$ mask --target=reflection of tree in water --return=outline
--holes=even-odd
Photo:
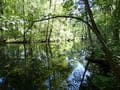
[[[54,57],[52,53],[51,46],[49,44],[37,45],[33,45],[25,44],[23,45],[9,45],[5,46],[0,50],[1,56],[0,56],[2,59],[0,63],[1,66],[0,71],[1,71],[0,74],[1,77],[6,77],[7,75],[10,85],[18,90],[30,89],[28,90],[30,90],[37,87],[43,90],[45,89],[44,84],[44,83],[48,78],[50,83],[50,88],[56,90],[56,88],[58,88],[60,84],[63,80],[64,77],[65,79],[65,74],[68,74],[63,71],[56,70],[58,69],[53,67],[51,63],[51,59],[57,56],[57,54],[54,54]],[[59,51],[55,52],[58,53],[58,52]],[[57,60],[58,56],[56,59]],[[60,74],[62,73],[63,75]],[[56,51],[55,49],[54,51]],[[61,58],[60,56],[59,58]],[[55,67],[57,67],[56,65]],[[52,80],[51,78],[52,76]]]
[[[62,84],[62,83],[66,78],[69,71],[66,69],[65,69],[64,65],[63,66],[64,60],[66,58],[63,58],[64,54],[63,56],[61,55],[59,56],[58,54],[59,49],[57,49],[58,51],[54,50],[56,51],[51,51],[50,46],[45,45],[47,46],[45,47],[49,49],[46,49],[46,51],[48,58],[47,56],[48,63],[47,61],[48,67],[48,68],[51,72],[49,74],[48,80],[47,78],[44,83],[47,88],[47,90],[63,90],[64,88]],[[52,53],[50,52],[54,52],[54,56]],[[65,70],[66,70],[68,71],[66,72]]]

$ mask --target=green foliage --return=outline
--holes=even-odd
[[[63,6],[63,7],[67,13],[67,11],[71,11],[73,8],[74,3],[73,0],[66,0]]]
[[[92,80],[94,85],[100,89],[98,90],[108,90],[106,89],[111,90],[112,90],[117,88],[115,79],[113,78],[115,77],[108,77],[100,75],[95,75],[97,76],[94,76],[93,80]]]
[[[65,59],[64,57],[60,58],[59,59],[57,58],[53,60],[51,60],[51,62],[53,66],[55,69],[60,71],[64,70],[68,68],[68,63]]]
[[[65,60],[65,57],[61,57],[59,53],[65,53],[69,51],[70,50],[74,52],[78,52],[71,49],[73,48],[77,49],[79,43],[82,44],[79,48],[85,48],[89,46],[88,43],[89,37],[88,32],[89,34],[88,29],[85,24],[82,24],[81,22],[67,18],[62,19],[58,18],[50,20],[34,22],[35,21],[49,16],[60,15],[68,15],[73,14],[73,16],[77,16],[83,18],[81,19],[86,20],[86,13],[77,11],[80,14],[78,15],[72,13],[78,9],[78,8],[75,1],[71,0],[0,0],[0,45],[2,41],[12,42],[23,41],[25,40],[31,42],[37,42],[46,41],[46,37],[49,37],[50,41],[59,42],[59,46],[52,49],[55,53],[55,58],[50,61],[51,64],[53,69],[47,70],[44,72],[49,74],[44,76],[43,69],[48,69],[46,62],[47,62],[46,54],[45,49],[41,54],[40,52],[41,57],[45,57],[43,62],[39,61],[37,58],[33,59],[28,59],[35,55],[35,53],[38,53],[36,49],[36,48],[39,49],[40,47],[32,48],[36,50],[36,51],[33,52],[33,55],[29,53],[29,54],[25,55],[29,57],[26,58],[26,68],[25,66],[21,67],[24,62],[22,60],[17,63],[16,64],[16,60],[14,61],[15,65],[16,66],[12,65],[10,60],[12,60],[14,55],[19,61],[19,59],[15,52],[11,50],[16,48],[14,47],[13,46],[10,50],[13,55],[9,56],[9,61],[5,58],[7,56],[3,56],[2,57],[3,53],[0,54],[1,58],[7,60],[5,61],[1,61],[1,67],[3,67],[3,69],[9,68],[11,72],[11,82],[14,82],[19,83],[17,79],[21,81],[23,79],[22,85],[26,84],[24,77],[25,75],[27,79],[31,77],[29,85],[39,82],[40,83],[44,83],[40,80],[44,80],[47,78],[51,75],[52,75],[52,70],[60,72],[64,72],[65,76],[63,74],[62,79],[66,77],[66,73],[65,70],[70,70],[67,68],[68,64]],[[94,16],[95,21],[106,42],[110,48],[113,54],[113,58],[119,65],[120,61],[120,53],[119,55],[120,49],[120,45],[119,41],[120,37],[120,29],[119,31],[120,25],[120,0],[93,0],[93,5],[91,9],[92,9]],[[107,89],[112,90],[110,89],[114,87],[114,83],[111,82],[115,79],[111,77],[100,76],[96,76],[93,80],[94,84],[101,90],[105,90]],[[93,46],[94,57],[97,58],[104,58],[105,54],[102,52],[102,48],[95,35],[91,31],[92,42]],[[68,57],[69,56],[72,58],[76,57],[79,58],[78,54],[73,53],[69,53]],[[61,41],[72,41],[70,40],[74,40],[75,44],[73,43],[65,43],[65,44]],[[16,49],[19,50],[22,54],[22,50],[26,47],[20,47]],[[43,78],[40,77],[38,79],[37,76],[43,75]],[[89,16],[88,19],[88,23],[92,24],[89,21]],[[29,71],[25,72],[24,68]],[[56,81],[58,86],[60,84]],[[20,88],[20,83],[19,86],[15,86]],[[39,71],[41,71],[41,74],[39,74]],[[2,74],[6,74],[6,72]],[[61,78],[57,80],[59,81]],[[1,71],[0,74],[2,75]]]

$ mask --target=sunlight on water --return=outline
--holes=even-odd
[[[71,67],[72,65],[73,70],[69,77],[67,79],[67,83],[68,85],[67,90],[79,90],[80,84],[81,86],[81,80],[82,82],[83,83],[87,83],[87,77],[90,77],[90,72],[88,70],[85,72],[85,66],[84,68],[83,64],[76,60],[72,59],[69,61],[70,65]],[[83,56],[81,56],[81,60],[84,61],[85,60],[84,56],[87,55],[83,53]],[[85,74],[83,81],[82,80],[84,72],[86,73]],[[85,65],[87,62],[84,62]]]

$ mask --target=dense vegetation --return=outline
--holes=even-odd
[[[120,0],[0,0],[0,45],[14,43],[19,43],[28,44],[41,42],[46,43],[57,42],[57,43],[61,42],[66,41],[70,42],[71,41],[79,42],[79,39],[83,41],[87,41],[88,45],[88,50],[92,51],[91,57],[87,57],[88,61],[94,64],[97,66],[100,66],[101,70],[99,75],[93,75],[92,80],[93,84],[101,90],[105,90],[107,89],[111,90],[114,89],[119,90],[120,88],[120,24]],[[90,68],[92,68],[93,72],[97,72],[98,71],[94,70],[94,65],[91,65]]]

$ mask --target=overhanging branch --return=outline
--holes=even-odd
[[[68,18],[75,19],[82,22],[87,25],[90,29],[93,29],[91,25],[90,26],[89,22],[86,21],[79,17],[66,15],[58,15],[54,16],[45,16],[45,17],[41,19],[33,20],[31,25],[30,25],[26,31],[26,34],[29,30],[30,29],[31,29],[34,24],[34,23],[43,21],[57,18]]]
[[[82,22],[88,26],[92,29],[92,26],[86,21],[79,17],[66,15],[60,15],[56,16],[50,16],[46,18],[47,17],[40,19],[32,21],[35,22],[33,23],[43,21],[51,19],[60,18],[68,18],[75,19]]]

